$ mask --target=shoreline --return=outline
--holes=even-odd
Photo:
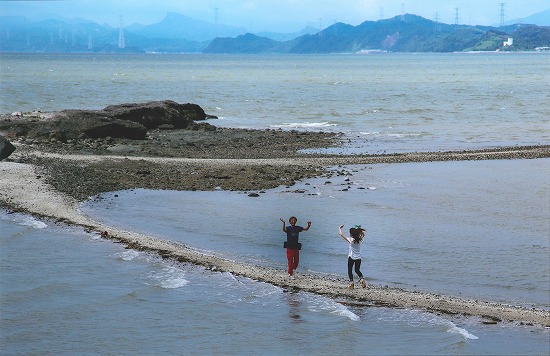
[[[274,150],[272,156],[261,158],[222,156],[216,158],[202,157],[174,157],[169,154],[151,156],[84,154],[19,145],[12,158],[0,163],[0,207],[9,211],[20,212],[66,224],[80,226],[92,233],[108,232],[107,238],[125,245],[129,248],[156,253],[162,257],[195,264],[217,272],[226,272],[279,286],[288,290],[299,290],[327,296],[339,300],[363,302],[367,305],[420,309],[438,313],[467,315],[481,318],[482,322],[490,324],[505,321],[550,327],[550,310],[529,308],[435,294],[374,285],[370,285],[365,289],[347,290],[345,281],[321,275],[301,273],[295,280],[288,280],[286,271],[227,260],[212,254],[207,254],[188,246],[159,238],[121,230],[100,224],[83,215],[79,210],[80,202],[102,192],[135,188],[191,190],[209,190],[220,189],[245,191],[267,189],[283,185],[292,185],[296,181],[325,174],[327,166],[365,164],[473,160],[550,158],[550,146],[508,147],[470,151],[434,152],[353,156],[285,155],[286,151]],[[298,174],[287,167],[297,165],[305,168]]]
[[[55,151],[33,147],[18,147],[12,156],[12,161],[32,164],[37,167],[37,176],[60,192],[78,201],[84,201],[90,197],[104,192],[140,188],[148,189],[204,191],[218,190],[247,191],[259,191],[280,186],[292,186],[297,181],[315,177],[331,178],[334,174],[327,168],[346,165],[386,164],[476,160],[529,159],[550,158],[550,145],[536,146],[501,147],[493,149],[470,150],[437,152],[421,152],[362,155],[319,155],[291,154],[273,145],[273,150],[270,155],[236,157],[232,154],[225,155],[222,151],[215,157],[173,155],[172,151],[147,156],[133,155],[107,155],[96,152],[84,153],[69,151]],[[271,146],[273,142],[266,142],[264,145]],[[222,140],[219,145],[224,146]]]

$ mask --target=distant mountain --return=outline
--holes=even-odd
[[[519,23],[528,24],[533,24],[539,26],[550,26],[550,9],[548,9],[543,11],[529,16],[521,19],[517,19],[512,21],[508,21],[507,24],[511,24],[521,22]]]
[[[60,20],[47,20],[35,22],[31,22],[24,17],[0,17],[0,51],[5,52],[83,52],[93,48],[94,45],[103,47],[110,44],[117,44],[118,38],[118,31],[89,21],[75,21],[67,22]]]
[[[161,22],[154,24],[133,29],[134,33],[141,36],[149,38],[184,39],[200,42],[205,41],[209,41],[216,37],[234,37],[246,33],[246,29],[218,24],[218,25],[195,19],[179,14],[173,13],[169,13]]]
[[[280,42],[264,37],[255,36],[250,34],[233,38],[215,38],[203,52],[210,53],[354,53],[362,51],[423,52],[492,51],[499,49],[508,50],[532,50],[537,47],[550,46],[550,28],[533,26],[512,25],[497,29],[492,27],[457,25],[450,25],[434,22],[416,15],[404,14],[390,19],[377,21],[366,21],[356,27],[342,23],[337,23],[313,35],[304,35],[289,41]],[[508,37],[514,37],[513,46],[503,46]]]
[[[82,52],[113,52],[130,53],[153,52],[200,52],[207,46],[208,42],[190,41],[181,36],[175,36],[173,32],[167,35],[160,32],[154,32],[155,27],[136,25],[129,26],[133,30],[123,29],[124,47],[119,49],[119,39],[120,33],[119,29],[89,21],[79,19],[75,20],[49,20],[34,22],[30,21],[24,17],[0,17],[0,52],[57,52],[61,53]],[[162,23],[168,28],[171,21]],[[173,31],[177,30],[173,25]]]
[[[185,52],[202,52],[214,37],[235,37],[246,33],[246,29],[218,24],[218,25],[170,12],[161,22],[150,25],[133,24],[124,28],[124,48],[119,48],[119,29],[82,19],[56,19],[41,21],[31,21],[23,16],[14,17],[0,16],[0,52],[61,52],[65,53],[78,52],[166,52],[170,53]],[[312,33],[317,30],[311,28],[307,28],[298,33],[288,34],[269,33],[265,36],[284,41],[307,33]]]
[[[285,33],[263,32],[258,32],[253,34],[260,37],[266,37],[278,41],[286,41],[291,40],[298,37],[309,34],[314,34],[319,32],[319,28],[315,28],[310,26],[304,28],[298,32],[290,33]]]
[[[179,53],[184,52],[203,53],[353,53],[363,51],[432,52],[516,50],[532,50],[538,47],[550,46],[550,27],[515,24],[502,27],[455,25],[437,23],[415,15],[406,14],[379,21],[366,21],[357,26],[341,23],[337,23],[318,32],[310,27],[297,34],[275,34],[271,33],[249,34],[242,28],[213,24],[170,12],[161,22],[147,26],[136,24],[124,28],[122,37],[119,29],[82,19],[56,19],[41,21],[31,21],[24,17],[0,17],[0,52],[54,52],[63,53],[78,52],[137,53],[148,52]],[[514,38],[512,46],[503,46],[508,37]]]

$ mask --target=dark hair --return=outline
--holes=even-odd
[[[350,228],[350,234],[354,241],[352,242],[356,243],[360,243],[362,241],[361,230],[362,229]]]
[[[290,221],[290,220],[295,219],[297,223],[297,218],[294,216],[292,216],[289,218],[289,223]]]

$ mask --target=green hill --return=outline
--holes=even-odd
[[[362,51],[421,52],[493,51],[498,50],[532,50],[537,47],[550,46],[550,27],[540,27],[533,25],[511,25],[501,29],[479,26],[451,25],[434,22],[415,15],[405,14],[391,19],[376,21],[367,21],[357,26],[353,26],[341,23],[337,23],[313,35],[305,35],[289,41],[279,42],[263,37],[255,36],[251,34],[234,38],[217,38],[203,51],[206,53],[354,53]],[[513,46],[503,46],[510,36],[514,39]]]

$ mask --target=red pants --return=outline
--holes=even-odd
[[[294,270],[297,269],[299,262],[299,252],[301,251],[294,249],[287,249],[286,252],[288,263],[288,271],[289,275],[292,275]]]

